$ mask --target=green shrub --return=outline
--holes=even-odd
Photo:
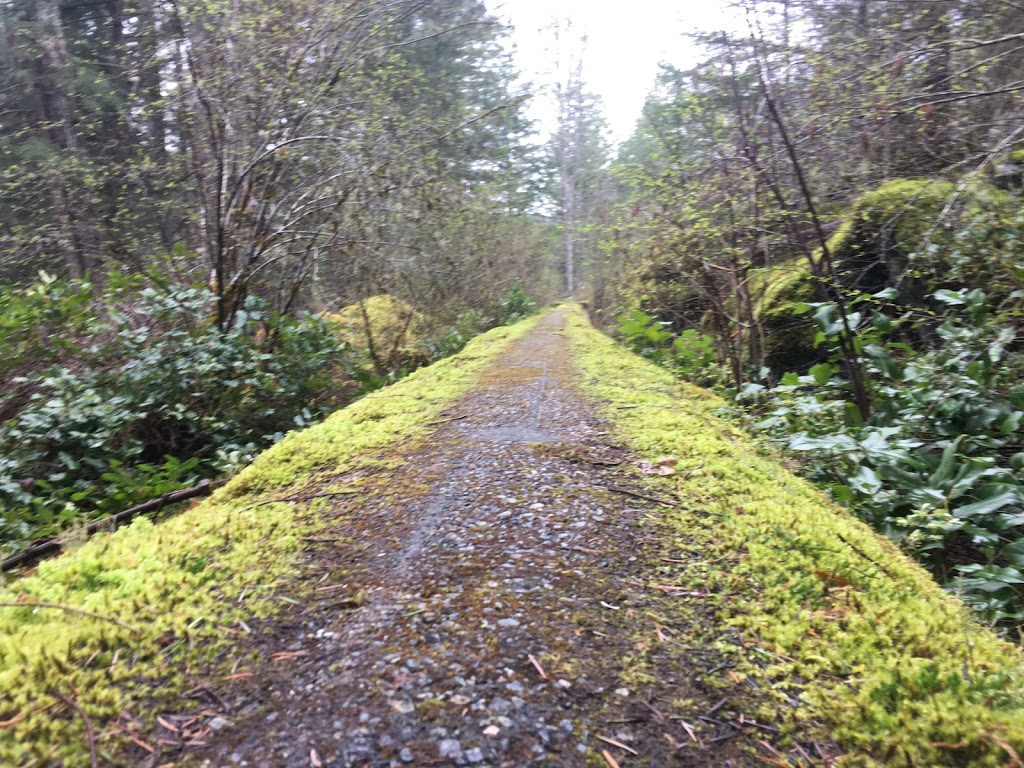
[[[61,339],[58,351],[12,381],[25,393],[12,416],[0,426],[0,550],[11,551],[28,539],[53,534],[83,519],[130,505],[241,463],[290,429],[310,423],[335,404],[335,379],[346,363],[346,348],[326,322],[312,316],[290,318],[274,315],[261,301],[250,299],[229,330],[219,330],[214,321],[214,298],[207,289],[180,287],[165,291],[150,288],[128,292],[121,285],[95,296],[87,285],[48,281],[8,301],[26,309],[6,321],[19,350]]]

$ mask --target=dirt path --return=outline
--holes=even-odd
[[[642,587],[658,582],[656,562],[674,554],[660,535],[654,507],[606,488],[633,482],[630,459],[572,385],[574,374],[560,314],[552,314],[502,355],[484,375],[477,390],[459,401],[425,446],[403,454],[397,466],[373,479],[378,491],[368,503],[336,502],[336,522],[312,543],[300,568],[308,590],[291,615],[255,626],[234,651],[252,676],[208,683],[212,733],[205,748],[177,756],[187,764],[212,766],[607,765],[759,766],[749,752],[754,739],[772,738],[772,727],[755,723],[732,693],[726,702],[714,684],[727,666],[707,648],[688,646],[693,623],[702,621],[701,597]]]

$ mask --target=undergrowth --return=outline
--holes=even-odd
[[[727,403],[716,396],[675,379],[669,371],[638,358],[590,327],[581,312],[574,312],[568,326],[586,391],[604,404],[602,411],[637,452],[650,459],[667,455],[680,459],[677,490],[680,508],[666,512],[666,524],[679,530],[681,540],[696,535],[703,541],[703,556],[682,567],[676,576],[681,584],[699,583],[719,597],[718,612],[725,626],[740,630],[752,649],[737,672],[778,693],[782,716],[793,730],[818,729],[822,738],[834,737],[845,751],[843,766],[916,768],[921,766],[1002,767],[1024,748],[1024,664],[1020,651],[977,623],[965,606],[940,588],[924,570],[892,544],[806,482],[789,473],[743,431],[718,416]],[[732,558],[728,566],[714,564],[722,558]]]

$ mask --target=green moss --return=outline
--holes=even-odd
[[[324,313],[322,317],[336,324],[341,339],[356,349],[366,349],[372,344],[378,355],[388,355],[393,350],[418,350],[423,348],[423,319],[411,305],[391,295],[381,294],[366,299],[361,306],[357,303],[349,305],[337,313]]]
[[[59,698],[72,695],[100,733],[121,711],[131,711],[135,700],[153,695],[152,681],[159,681],[161,695],[173,695],[191,666],[213,658],[228,635],[217,627],[273,613],[285,605],[274,598],[277,583],[288,578],[301,535],[318,528],[317,507],[269,501],[361,466],[385,462],[381,451],[423,432],[424,426],[474,383],[482,367],[512,339],[527,331],[533,321],[493,330],[470,343],[463,352],[417,373],[334,414],[320,425],[287,436],[208,500],[158,525],[143,518],[113,533],[97,536],[76,550],[40,564],[33,574],[12,582],[0,591],[0,602],[54,603],[72,610],[0,606],[0,720],[10,723],[0,731],[0,765],[59,762],[69,767],[89,765],[81,720]],[[117,744],[104,740],[102,749],[116,749]],[[93,618],[78,612],[85,611],[108,618]]]
[[[793,727],[822,729],[821,737],[833,736],[846,751],[844,766],[1002,766],[1010,759],[1005,745],[1024,751],[1024,655],[976,623],[961,602],[941,590],[926,572],[887,541],[760,451],[752,438],[715,414],[725,403],[703,390],[675,381],[667,372],[631,354],[590,327],[582,313],[574,311],[567,325],[586,390],[604,404],[603,414],[615,423],[621,437],[643,456],[677,455],[702,470],[681,477],[676,486],[681,508],[665,512],[665,523],[684,537],[697,536],[702,552],[674,576],[681,584],[696,583],[720,596],[720,617],[726,627],[742,632],[746,662],[736,671],[801,702],[791,715]]]

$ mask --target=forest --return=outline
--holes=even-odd
[[[761,436],[764,446],[907,551],[997,630],[1016,637],[1024,617],[1024,350],[1021,340],[1024,289],[1024,9],[1010,0],[742,0],[746,31],[698,35],[701,63],[689,70],[663,65],[630,139],[614,147],[580,61],[551,95],[534,94],[517,74],[500,24],[479,0],[234,0],[3,0],[0,4],[0,419],[0,555],[12,557],[43,538],[74,536],[90,521],[233,472],[287,433],[462,348],[474,336],[568,296],[584,303],[594,324],[677,376],[723,394],[729,417]],[[553,98],[558,124],[547,133],[525,116],[530,98]]]

